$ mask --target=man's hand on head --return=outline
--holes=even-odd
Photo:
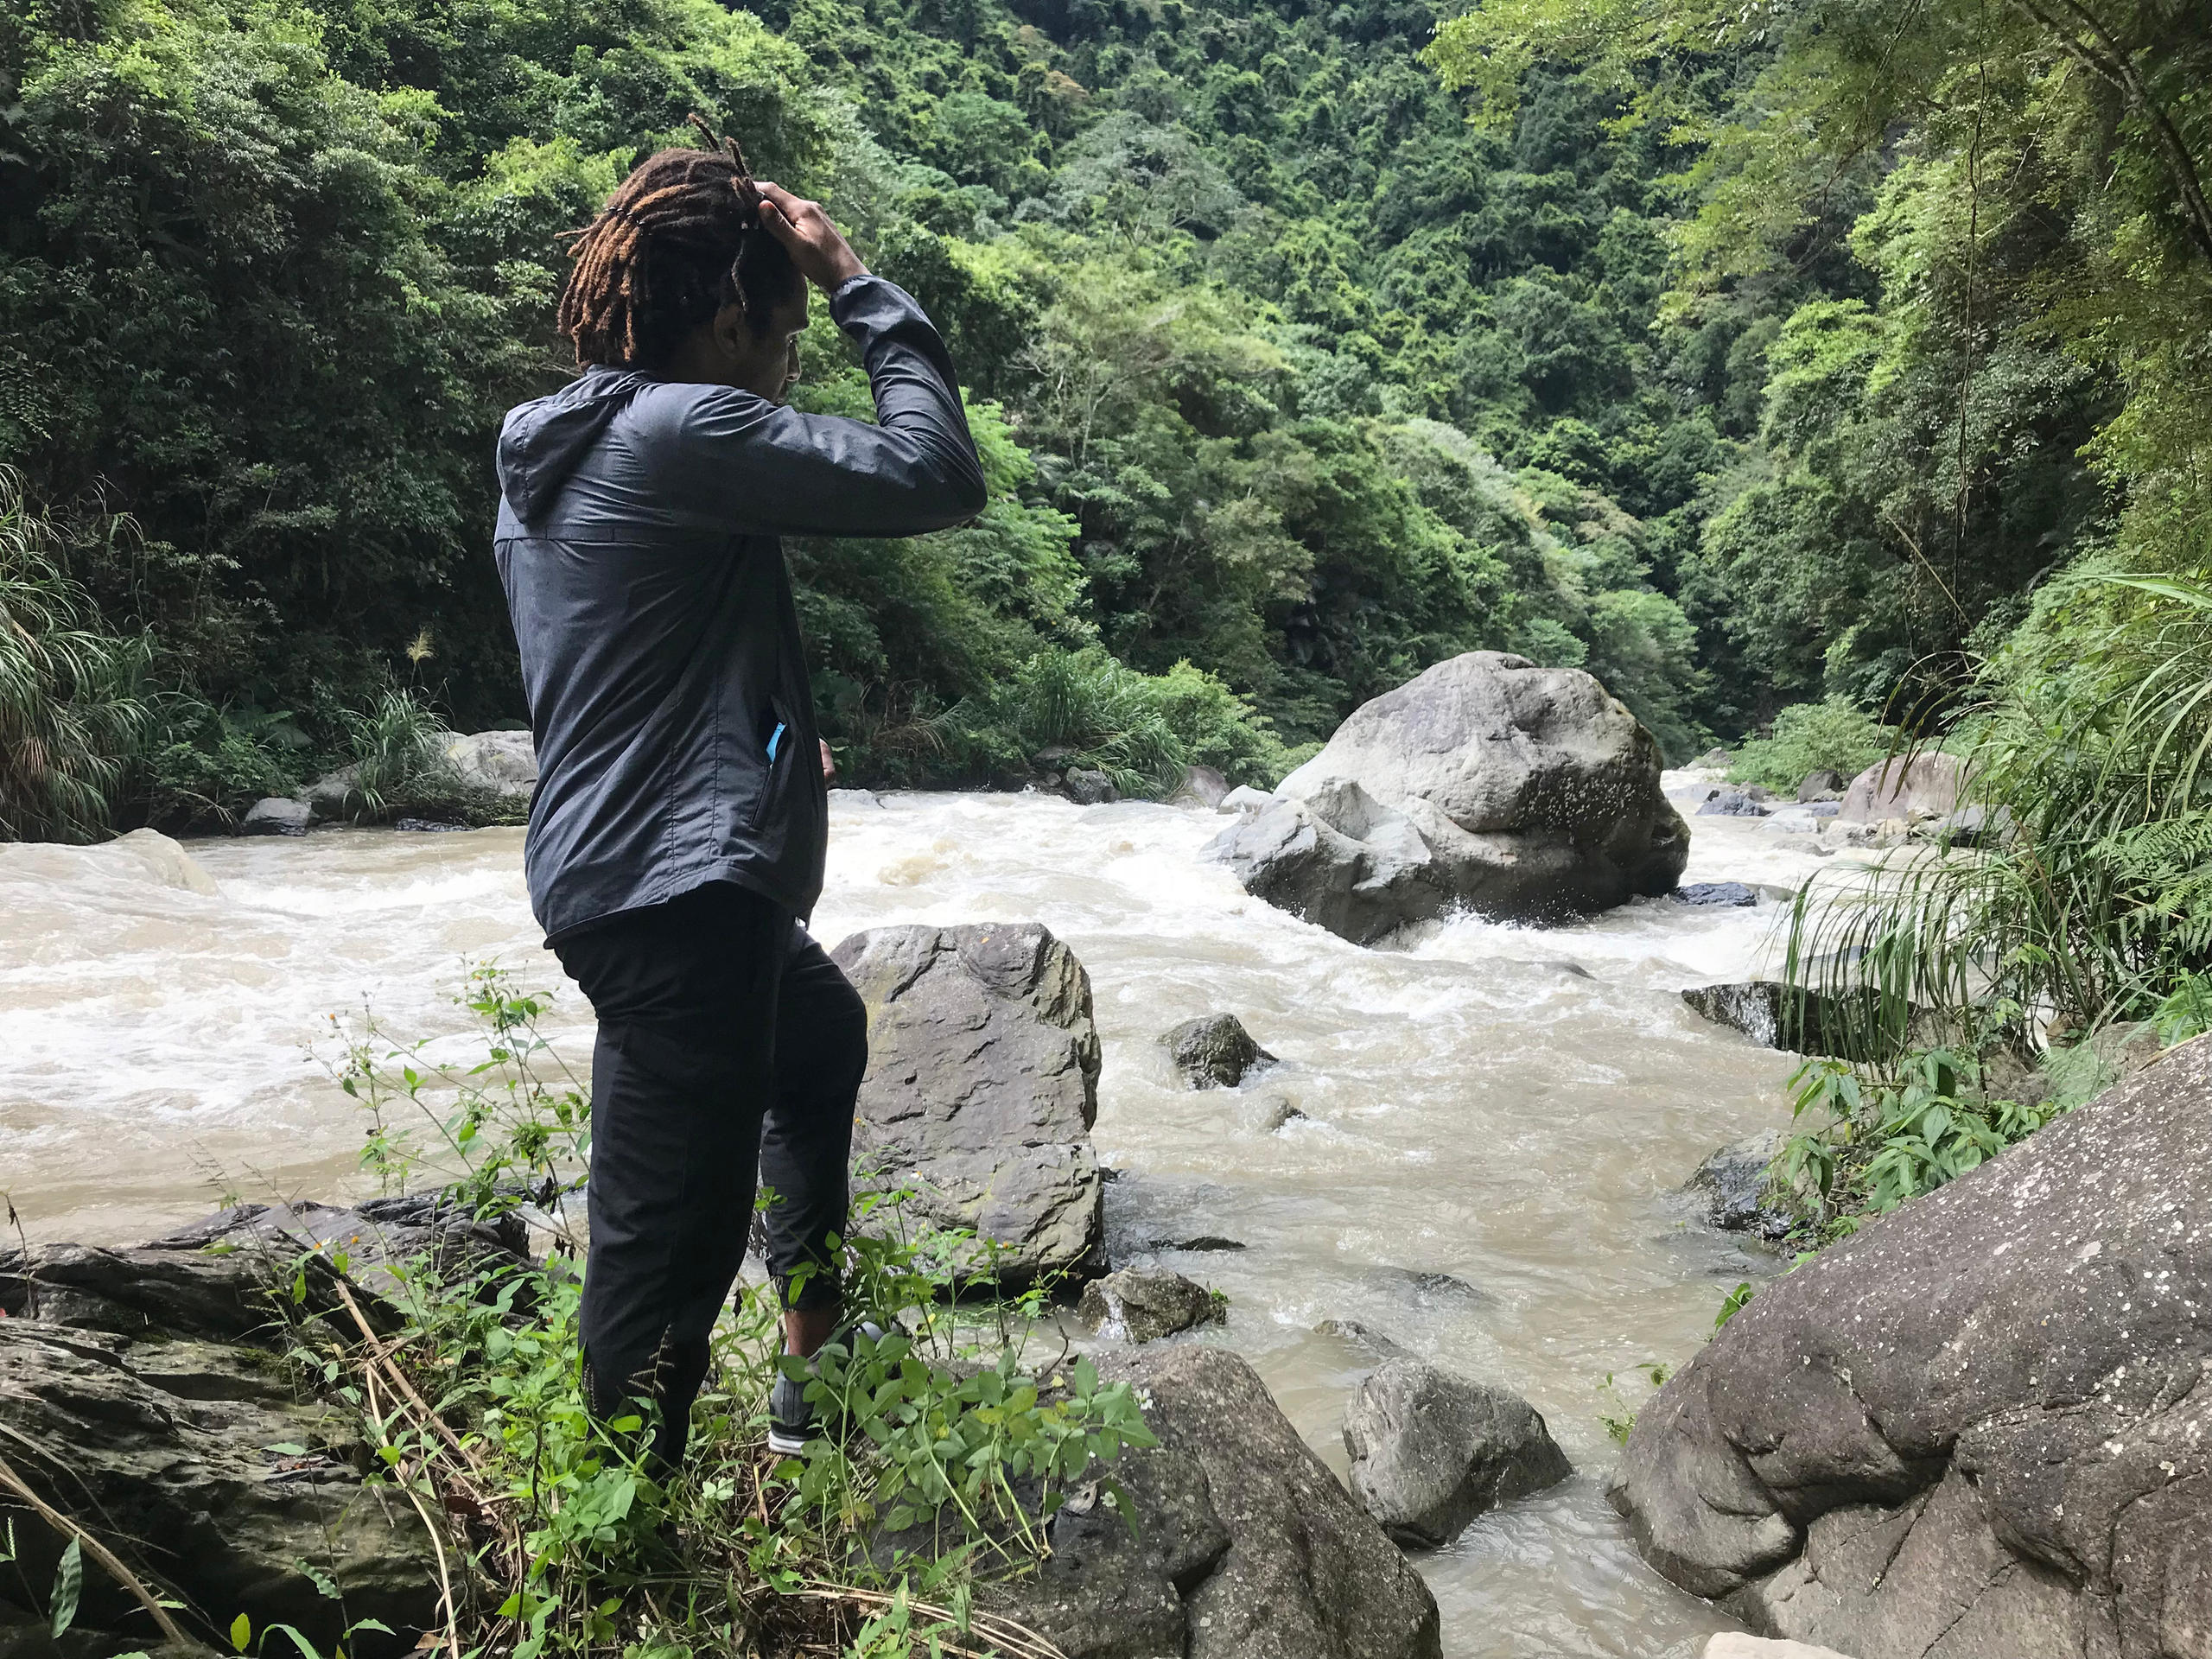
[[[785,246],[801,275],[826,291],[832,291],[854,276],[866,274],[864,266],[818,202],[803,199],[770,181],[755,182],[761,200],[761,222]]]

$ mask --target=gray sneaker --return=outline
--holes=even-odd
[[[817,1373],[817,1367],[810,1360],[805,1378],[779,1374],[770,1395],[768,1444],[771,1450],[779,1455],[803,1456],[809,1443],[821,1432],[814,1407],[804,1398],[809,1382]],[[847,1341],[855,1330],[877,1343],[886,1335],[881,1327],[865,1320],[855,1327],[844,1327],[833,1333],[830,1341]]]

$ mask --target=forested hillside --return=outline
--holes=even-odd
[[[1880,714],[1904,683],[1955,701],[1964,659],[2024,618],[2035,584],[2110,538],[2132,443],[2179,442],[2162,418],[2120,423],[2129,383],[2083,339],[2164,324],[2100,315],[2051,324],[2052,287],[2094,165],[2126,137],[2059,123],[2065,154],[2035,149],[2029,104],[2064,54],[2010,60],[1980,145],[1928,86],[1875,98],[1863,64],[1780,164],[1758,119],[1808,69],[1780,33],[1745,25],[1698,37],[1687,12],[1624,10],[1610,37],[1537,4],[1446,27],[1427,6],[809,0],[743,12],[701,0],[245,5],[69,3],[14,10],[0,25],[0,451],[22,486],[6,510],[15,606],[47,617],[9,718],[50,756],[46,805],[9,808],[16,833],[82,833],[105,795],[168,820],[208,818],[365,745],[418,704],[466,728],[523,714],[489,553],[491,438],[503,410],[567,372],[549,327],[562,245],[634,158],[702,111],[742,138],[761,174],[827,199],[874,266],[913,289],[944,325],[969,388],[995,499],[976,525],[909,543],[793,546],[828,727],[851,776],[907,780],[1009,778],[1037,742],[1069,739],[1136,779],[1189,757],[1263,779],[1367,698],[1445,655],[1485,645],[1590,668],[1638,711],[1675,760],[1823,695]],[[817,320],[805,404],[864,412],[865,386],[827,321]],[[1857,85],[1887,124],[1855,137],[1819,120]],[[1957,222],[1960,169],[1992,181],[1988,225]],[[2170,302],[2201,320],[2201,257]]]

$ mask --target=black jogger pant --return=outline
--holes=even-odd
[[[581,1314],[588,1385],[594,1410],[610,1414],[622,1398],[656,1398],[677,1430],[708,1366],[708,1335],[741,1265],[753,1215],[756,1182],[774,1195],[765,1216],[768,1266],[792,1306],[834,1306],[840,1294],[825,1240],[846,1225],[849,1147],[856,1096],[866,1064],[866,1012],[861,998],[826,954],[789,915],[748,890],[720,882],[556,941],[555,950],[597,1012],[588,1207],[591,1235]]]

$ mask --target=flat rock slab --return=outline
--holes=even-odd
[[[1755,1630],[1881,1659],[2076,1659],[2203,1655],[2212,1641],[2212,1039],[2189,1044],[1949,1185],[1902,1207],[1763,1289],[1640,1412],[1610,1493],[1648,1560],[1684,1589],[1719,1599]]]
[[[998,1247],[990,1260],[1003,1283],[1020,1286],[1052,1273],[1090,1272],[1103,1265],[1102,1178],[1090,1141],[1101,1058],[1088,975],[1071,950],[1039,924],[880,928],[848,937],[831,954],[868,1005],[869,1065],[859,1096],[854,1164],[859,1179],[880,1187],[912,1186],[913,1211],[938,1226],[971,1230]],[[972,1269],[988,1260],[980,1243],[966,1258]]]
[[[1475,1517],[1506,1502],[1553,1485],[1573,1472],[1568,1460],[1551,1438],[1542,1416],[1516,1395],[1452,1375],[1418,1358],[1392,1357],[1363,1382],[1345,1409],[1343,1435],[1351,1462],[1351,1488],[1366,1511],[1399,1543],[1433,1549],[1450,1543]]]
[[[1687,906],[1746,907],[1755,906],[1759,897],[1758,891],[1745,883],[1732,881],[1688,884],[1677,887],[1670,896],[1677,902]]]

